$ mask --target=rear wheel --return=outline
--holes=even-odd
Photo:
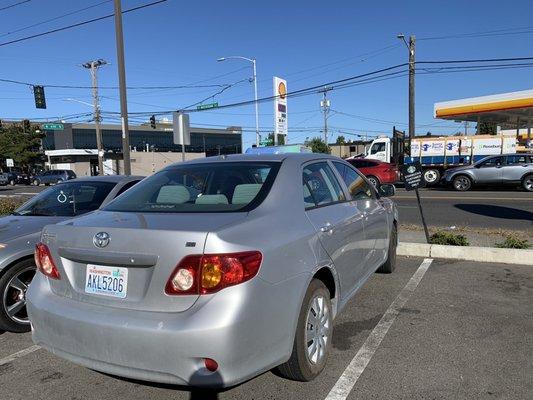
[[[382,273],[391,273],[395,270],[396,258],[398,238],[397,229],[396,225],[394,224],[392,229],[390,238],[389,243],[388,253],[386,262],[380,267],[378,268],[377,272]]]
[[[324,368],[331,348],[332,330],[332,310],[330,297],[330,293],[322,281],[315,279],[311,281],[305,296],[299,317],[291,356],[289,360],[277,368],[279,373],[288,379],[300,381],[310,381],[320,374]]]
[[[33,185],[35,186],[39,186],[40,184],[39,180],[38,179],[34,179],[33,181]]]
[[[453,179],[453,186],[455,190],[460,191],[466,191],[470,189],[472,185],[472,181],[471,180],[468,176],[464,175],[459,175]]]
[[[15,186],[16,182],[14,179],[11,179],[9,182],[9,183],[11,186]]]
[[[378,178],[374,176],[371,175],[367,177],[368,181],[377,189],[380,185],[380,182]]]
[[[30,325],[26,309],[26,293],[28,286],[36,273],[36,267],[33,259],[29,259],[20,262],[10,267],[0,279],[0,298],[2,303],[0,305],[0,329],[18,333],[30,331]]]
[[[533,192],[533,174],[531,174],[524,177],[522,183],[523,188],[527,191]]]
[[[438,183],[440,179],[440,174],[439,170],[435,169],[429,169],[423,172],[424,179],[429,186],[434,185]]]

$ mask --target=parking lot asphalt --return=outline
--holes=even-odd
[[[533,267],[434,260],[423,268],[423,259],[399,257],[397,269],[393,275],[374,274],[335,321],[332,353],[325,371],[314,382],[304,383],[288,381],[270,371],[241,385],[222,391],[191,391],[187,388],[134,381],[101,374],[62,360],[41,349],[24,354],[19,352],[32,347],[30,335],[0,334],[0,398],[5,399],[202,399],[351,399],[532,399],[533,393]],[[351,391],[330,394],[341,376],[347,378]],[[350,369],[353,363],[361,368]]]

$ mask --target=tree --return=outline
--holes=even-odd
[[[35,132],[39,127],[30,125],[27,121],[24,125],[15,123],[7,125],[5,123],[0,126],[0,154],[4,160],[2,160],[5,166],[5,159],[12,158],[16,166],[26,167],[39,159],[41,155],[39,150],[41,141],[43,134]]]
[[[497,131],[497,124],[489,122],[481,122],[479,125],[478,134],[483,135],[496,135]]]
[[[340,135],[339,135],[336,140],[336,144],[339,145],[344,145],[346,144],[346,140],[344,136]]]
[[[285,145],[285,135],[278,134],[278,145]],[[268,140],[272,143],[271,145],[273,146],[275,142],[274,139],[274,134],[273,132],[268,134]]]
[[[316,137],[304,143],[309,147],[310,147],[313,153],[324,153],[329,154],[330,152],[329,146],[320,138]]]

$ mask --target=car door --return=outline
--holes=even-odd
[[[351,202],[357,210],[362,216],[365,238],[362,247],[363,253],[361,258],[363,267],[357,279],[364,280],[368,275],[372,273],[386,260],[388,245],[388,219],[387,212],[371,184],[364,179],[360,173],[350,165],[339,162],[333,162],[338,172],[341,174],[349,192]]]
[[[502,182],[505,184],[519,183],[524,175],[528,170],[528,166],[530,166],[529,160],[529,156],[525,154],[506,155],[506,160],[502,168]]]
[[[503,169],[502,171],[503,163],[503,156],[498,156],[496,157],[492,157],[476,165],[473,171],[475,177],[476,183],[487,184],[502,184]]]
[[[347,296],[353,289],[357,281],[358,253],[362,253],[357,247],[364,239],[364,234],[362,218],[357,219],[354,215],[353,208],[346,200],[346,196],[330,164],[326,160],[304,164],[302,173],[304,200],[307,216],[317,232],[320,242],[332,261],[339,276],[341,298]]]

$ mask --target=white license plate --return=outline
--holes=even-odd
[[[113,267],[87,264],[86,275],[85,292],[93,294],[105,295],[120,298],[125,298],[127,294],[127,285],[128,269],[121,267]]]

